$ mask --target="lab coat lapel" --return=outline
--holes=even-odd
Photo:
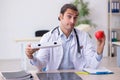
[[[55,51],[59,53],[56,54],[56,66],[57,64],[56,68],[58,69],[62,61],[63,55],[63,47],[61,46],[57,49],[56,50],[58,51]]]
[[[63,58],[63,48],[62,45],[61,46],[59,46],[54,49],[55,51],[52,52],[56,52],[54,53],[54,61],[55,61],[55,66],[54,67],[55,67],[55,69],[58,69],[62,61],[62,58]],[[55,40],[61,41],[61,38],[58,35],[56,35],[57,37],[56,39],[54,38]],[[59,38],[57,39],[57,38]],[[52,65],[51,65],[52,66]]]

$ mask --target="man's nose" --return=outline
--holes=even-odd
[[[72,22],[70,23],[75,23],[75,19],[73,18],[72,17],[70,21]]]

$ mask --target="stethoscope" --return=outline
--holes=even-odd
[[[77,49],[78,53],[82,54],[81,53],[81,49],[79,41],[79,37],[78,37],[75,27],[74,30],[77,42]],[[59,27],[55,27],[51,32],[51,35],[56,29],[58,31],[58,35],[60,35]]]

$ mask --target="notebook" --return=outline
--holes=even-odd
[[[32,80],[33,80],[33,76],[29,73],[28,73],[25,71],[18,71],[16,72],[2,72],[2,74],[5,79],[6,80],[29,80],[27,79]]]
[[[73,72],[62,72],[58,73],[37,73],[38,78],[41,80],[84,80],[82,78],[75,73]]]
[[[113,74],[113,71],[110,70],[105,68],[91,69],[92,68],[84,68],[83,71],[88,72],[90,74],[100,75],[109,74]]]

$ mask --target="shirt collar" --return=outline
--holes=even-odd
[[[62,31],[60,27],[57,29],[59,29],[60,35],[58,36],[63,37],[61,36],[65,35]],[[69,37],[73,37],[74,35],[74,29],[73,29],[69,36]]]

